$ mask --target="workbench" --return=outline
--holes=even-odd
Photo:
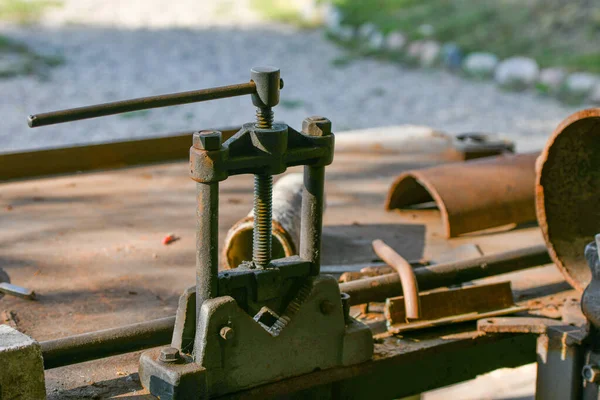
[[[195,283],[195,184],[189,177],[189,169],[186,160],[150,165],[1,183],[0,196],[0,267],[10,274],[13,283],[35,290],[38,300],[30,301],[6,296],[0,300],[0,311],[8,323],[39,341],[52,339],[174,315],[181,292]],[[403,170],[436,164],[444,160],[438,152],[381,151],[377,146],[355,151],[339,151],[326,173],[327,208],[324,216],[323,264],[367,263],[376,258],[370,247],[372,239],[381,238],[407,259],[428,259],[465,243],[477,244],[485,255],[542,243],[542,235],[535,224],[497,229],[448,240],[444,238],[439,212],[434,208],[386,213],[383,203],[391,181]],[[313,397],[334,387],[342,398],[397,398],[466,380],[501,367],[513,367],[536,361],[536,336],[521,334],[480,334],[473,322],[378,339],[375,344],[375,356],[371,361],[357,365],[320,371],[251,389],[227,398],[259,398],[293,393]],[[154,398],[143,391],[137,378],[138,352],[45,371],[48,399],[81,398]],[[555,317],[564,299],[580,297],[565,283],[553,264],[487,279],[491,281],[512,280],[516,302],[533,306],[532,313]],[[237,175],[222,183],[219,232],[221,244],[228,229],[252,208],[252,179]],[[162,238],[171,232],[180,239],[169,245],[162,245]],[[377,318],[368,315],[365,321],[377,327]],[[142,140],[137,150],[144,152]]]

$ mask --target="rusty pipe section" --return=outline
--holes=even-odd
[[[304,189],[303,174],[299,173],[285,174],[273,185],[272,206],[272,252],[273,260],[298,254],[299,250],[301,223],[303,189]],[[223,268],[237,268],[243,261],[252,259],[254,211],[251,210],[248,215],[233,225],[227,233],[223,247],[221,260]]]
[[[589,243],[594,241],[595,235],[600,229],[600,107],[577,112],[562,121],[550,137],[538,160],[535,186],[537,218],[552,259],[572,287],[582,292],[591,280],[592,276],[582,250]]]
[[[407,320],[414,320],[420,318],[420,301],[418,284],[411,265],[408,261],[390,247],[383,241],[378,239],[372,242],[374,251],[382,260],[395,269],[399,277],[402,288],[405,306],[405,314]]]
[[[448,286],[486,277],[493,276],[551,263],[552,261],[545,246],[539,245],[462,261],[415,268],[413,271],[420,289],[425,290]],[[340,290],[350,295],[350,304],[355,305],[370,302],[379,302],[391,297],[403,295],[403,288],[398,274],[394,273],[371,278],[362,279],[340,284]]]
[[[514,155],[509,154],[428,168],[408,171],[400,175],[394,182],[389,190],[385,206],[387,210],[407,208],[434,200],[440,211],[447,238],[455,237],[462,234],[510,224],[536,220],[534,193],[536,153]]]

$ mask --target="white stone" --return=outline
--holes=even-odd
[[[402,32],[396,31],[388,34],[385,46],[387,50],[392,51],[399,51],[403,49],[407,41],[405,36]]]
[[[343,25],[338,28],[336,35],[340,40],[345,41],[349,41],[353,39],[354,35],[354,30],[351,26]]]
[[[591,91],[588,99],[591,103],[596,105],[600,105],[600,82],[595,85]]]
[[[420,50],[420,54],[419,59],[421,66],[426,67],[432,67],[438,62],[440,54],[441,48],[441,44],[431,40],[429,40],[422,43]]]
[[[336,32],[341,26],[342,19],[342,15],[338,8],[331,4],[328,4],[324,10],[324,18],[325,26],[329,31]]]
[[[421,56],[421,52],[423,47],[424,41],[417,40],[410,43],[408,45],[406,53],[406,57],[411,61],[419,61]]]
[[[463,66],[466,73],[472,76],[481,77],[487,77],[492,76],[495,69],[498,64],[498,60],[497,56],[491,53],[483,52],[475,52],[467,55],[464,61]]]
[[[527,57],[516,56],[508,58],[499,63],[495,70],[494,76],[495,80],[499,85],[504,87],[523,88],[532,86],[537,81],[539,74],[539,67],[535,60]]]
[[[366,24],[361,25],[358,30],[359,37],[362,39],[367,40],[375,33],[379,31],[378,30],[377,28],[374,24],[370,23],[366,23]]]
[[[372,34],[369,38],[369,47],[374,50],[379,50],[383,48],[385,43],[385,37],[382,33],[377,31]]]
[[[565,84],[565,88],[568,93],[572,95],[579,96],[584,96],[591,92],[591,91],[598,82],[598,77],[592,74],[588,73],[573,73],[566,78]]]
[[[565,70],[561,68],[556,68],[546,68],[541,70],[539,75],[538,82],[545,87],[552,91],[556,91],[560,89],[566,78],[567,74]]]

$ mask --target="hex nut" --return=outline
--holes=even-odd
[[[225,326],[221,328],[219,333],[222,339],[226,340],[226,341],[234,339],[235,333],[234,329],[228,326]]]
[[[221,149],[222,137],[222,133],[219,131],[201,131],[193,133],[193,147],[200,150],[212,151]]]
[[[598,366],[594,365],[585,365],[582,370],[582,375],[584,379],[588,382],[593,383],[598,383],[600,380],[600,369]]]
[[[160,352],[159,360],[163,362],[169,363],[178,361],[180,359],[180,355],[179,350],[173,347],[166,347],[162,349],[161,350],[161,354]]]
[[[302,132],[309,136],[318,137],[327,136],[331,135],[332,131],[332,125],[330,120],[324,117],[320,116],[313,116],[307,118],[303,120],[302,127]]]
[[[323,300],[320,304],[320,308],[321,312],[325,315],[329,315],[330,314],[334,311],[335,307],[333,303],[328,300]]]

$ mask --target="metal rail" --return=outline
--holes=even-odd
[[[59,339],[45,341],[40,343],[42,350],[45,369],[49,369],[130,352],[154,347],[170,343],[173,332],[175,317],[163,318],[116,328],[81,334]]]
[[[28,124],[31,128],[79,120],[94,118],[128,112],[185,104],[219,99],[256,93],[256,87],[255,82],[251,81],[247,83],[218,87],[206,89],[139,98],[76,108],[68,109],[45,113],[30,115],[28,118]]]
[[[170,343],[176,317],[169,317],[136,324],[47,341],[41,343],[45,369],[49,369],[163,345]],[[424,290],[436,288],[529,268],[550,263],[551,261],[546,249],[543,245],[535,246],[459,262],[440,264],[417,268],[414,271],[420,289]],[[403,290],[397,273],[363,279],[339,285],[341,291],[350,294],[350,301],[353,305],[376,301],[382,301],[386,298],[401,295]]]
[[[544,244],[476,258],[469,260],[426,266],[414,269],[414,273],[420,290],[426,290],[458,284],[474,280],[520,270],[551,263],[552,261]],[[370,278],[362,279],[341,284],[340,290],[350,295],[350,304],[355,305],[370,302],[384,301],[388,298],[402,295],[402,287],[398,273],[394,273]]]

